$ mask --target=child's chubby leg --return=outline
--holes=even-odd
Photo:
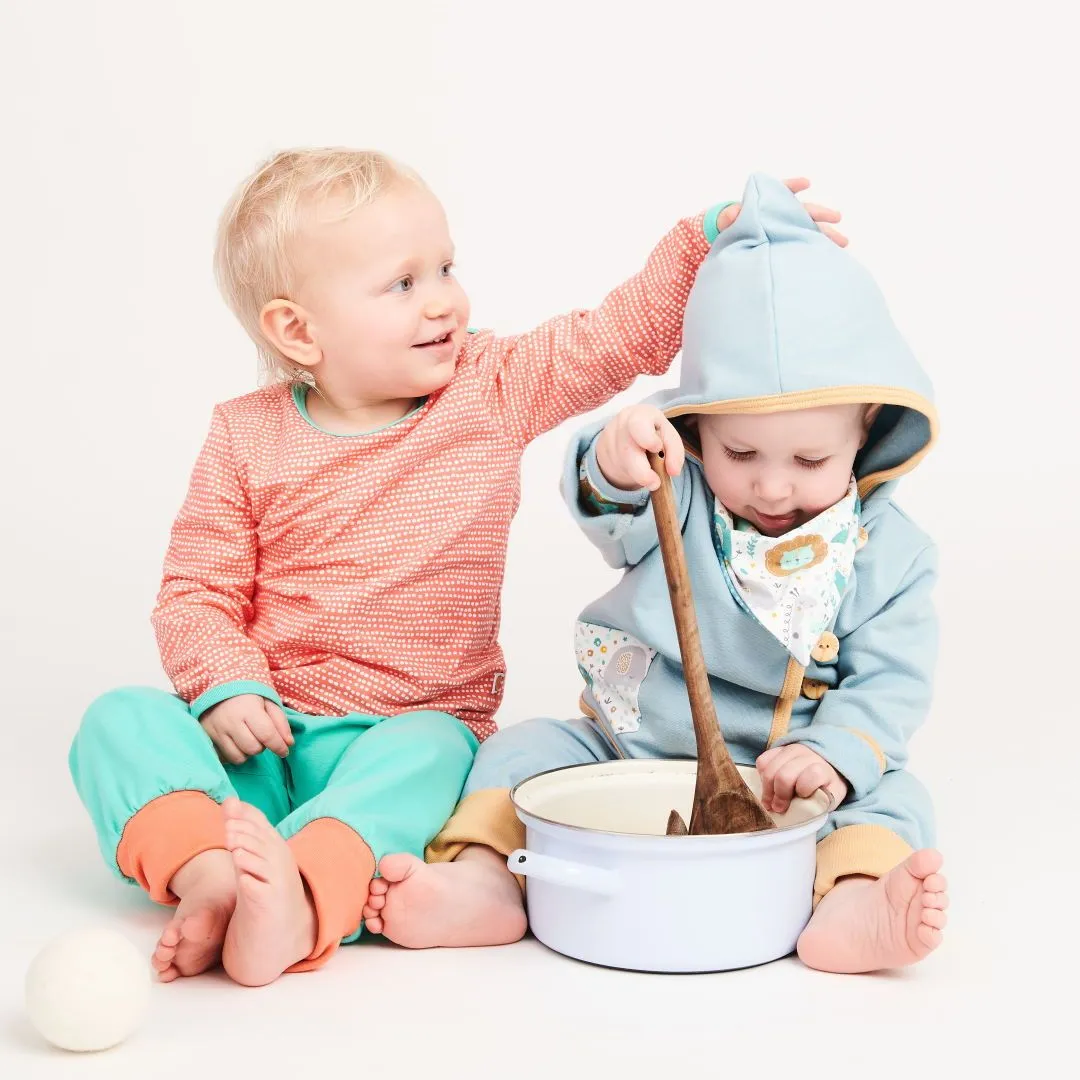
[[[392,854],[379,862],[381,879],[375,879],[364,914],[368,927],[407,947],[506,945],[523,937],[527,927],[521,884],[505,865],[510,852],[524,843],[524,830],[509,799],[509,789],[529,776],[552,768],[610,760],[615,753],[589,720],[561,721],[540,718],[504,728],[481,745],[458,808],[427,849],[427,864],[415,854]]]
[[[236,876],[225,838],[225,818],[219,803],[238,793],[273,816],[284,816],[288,807],[282,762],[271,754],[262,754],[238,767],[222,765],[211,742],[181,699],[153,688],[126,688],[103,695],[89,707],[72,745],[68,760],[78,793],[90,813],[104,859],[122,878],[142,886],[155,901],[176,907],[162,934],[151,960],[162,981],[201,973],[219,962],[228,924],[236,902]]]
[[[426,711],[386,718],[354,717],[358,728],[350,730],[350,718],[310,718],[295,734],[292,790],[294,797],[315,792],[274,829],[260,814],[241,804],[227,804],[227,831],[238,878],[238,901],[225,941],[223,962],[233,979],[249,985],[263,985],[286,971],[310,970],[322,966],[341,943],[359,938],[370,885],[380,858],[389,852],[421,853],[453,810],[478,747],[476,738],[462,722],[446,714]]]
[[[941,943],[948,900],[940,853],[929,847],[933,825],[929,797],[919,782],[906,771],[887,772],[873,792],[857,802],[846,802],[829,820],[833,830],[819,842],[814,915],[798,941],[798,955],[811,968],[838,973],[861,973],[907,966],[921,961]]]

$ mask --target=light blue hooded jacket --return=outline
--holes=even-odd
[[[856,552],[830,632],[839,648],[806,670],[734,599],[716,549],[713,498],[704,478],[691,427],[682,429],[691,456],[674,484],[705,658],[718,718],[735,760],[749,766],[770,745],[803,742],[824,757],[846,778],[850,792],[820,830],[814,896],[821,897],[845,875],[883,876],[914,848],[933,843],[933,813],[927,793],[906,768],[908,740],[928,712],[936,647],[936,625],[930,597],[937,566],[932,542],[891,500],[896,479],[920,461],[935,439],[936,421],[929,384],[899,335],[871,278],[849,255],[824,236],[784,185],[762,175],[748,183],[739,218],[717,238],[697,277],[685,313],[681,386],[651,398],[678,427],[683,417],[710,412],[770,412],[837,403],[879,403],[883,406],[855,463],[866,543]],[[572,512],[610,565],[625,570],[617,586],[585,608],[575,630],[575,647],[586,684],[580,705],[587,716],[568,720],[540,718],[506,726],[480,745],[456,812],[426,852],[430,861],[448,861],[472,843],[508,854],[526,841],[508,791],[535,773],[619,757],[694,758],[696,746],[677,638],[648,492],[624,492],[606,483],[596,463],[594,442],[603,424],[592,424],[573,441],[563,474],[563,492]]]
[[[733,598],[721,568],[715,543],[713,494],[707,486],[692,428],[681,428],[690,456],[674,485],[704,653],[719,721],[736,761],[749,764],[769,746],[802,742],[828,760],[848,782],[852,802],[871,796],[884,774],[906,767],[908,741],[928,712],[938,638],[931,594],[937,571],[933,543],[892,500],[897,478],[919,463],[937,437],[931,385],[891,320],[882,295],[863,267],[819,231],[801,204],[782,183],[758,174],[749,180],[737,221],[716,238],[691,293],[685,313],[681,384],[648,399],[676,424],[691,414],[772,412],[841,403],[879,403],[883,406],[855,463],[866,544],[858,552],[832,628],[840,646],[835,656],[806,670]],[[578,663],[587,682],[581,706],[624,756],[693,758],[696,752],[688,699],[655,523],[647,491],[627,492],[608,485],[596,464],[595,440],[604,423],[597,423],[575,437],[566,462],[561,488],[571,511],[610,565],[626,571],[616,586],[583,610],[577,632]],[[622,699],[637,703],[636,729],[612,730],[604,697],[616,684]],[[593,686],[587,649],[602,645],[609,654],[602,686]]]

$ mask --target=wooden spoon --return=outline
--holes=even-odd
[[[672,485],[661,453],[649,453],[649,462],[661,481],[659,489],[652,493],[652,502],[678,639],[695,732],[698,762],[692,813],[688,832],[692,835],[752,832],[775,828],[774,822],[744,781],[728,751],[716,715],[703,654]],[[688,829],[678,812],[673,810],[669,818],[668,835],[685,835]]]

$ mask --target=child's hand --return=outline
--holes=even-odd
[[[223,701],[205,712],[200,718],[200,723],[225,761],[237,765],[267,749],[285,758],[295,741],[285,715],[277,705],[255,694],[244,694]]]
[[[614,486],[624,490],[647,489],[652,492],[660,486],[660,480],[649,463],[646,451],[664,452],[668,474],[674,476],[680,472],[684,463],[684,451],[681,436],[660,410],[652,406],[638,404],[624,409],[602,430],[597,443],[597,460],[604,477]]]
[[[833,767],[815,751],[803,745],[797,743],[769,749],[757,759],[756,766],[762,781],[762,804],[767,811],[781,814],[788,809],[793,796],[807,798],[820,788],[826,788],[835,798],[834,806],[838,806],[848,794],[847,784]]]
[[[841,213],[814,203],[804,203],[804,208],[819,227],[820,231],[842,248],[847,246],[849,242],[847,237],[827,224],[841,221]],[[717,228],[720,232],[735,221],[742,206],[736,203],[726,208],[717,218]],[[810,180],[801,177],[786,180],[785,185],[796,195],[810,187]]]

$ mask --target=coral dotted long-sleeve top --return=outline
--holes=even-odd
[[[391,427],[358,436],[335,436],[311,424],[300,389],[278,384],[218,406],[173,528],[153,623],[166,673],[196,716],[229,697],[252,692],[311,715],[392,715],[425,708],[457,715],[481,740],[491,734],[502,693],[503,655],[497,639],[509,525],[520,501],[520,458],[529,441],[570,417],[600,406],[642,373],[662,374],[680,349],[684,306],[697,269],[710,247],[703,215],[683,221],[656,246],[644,268],[591,311],[575,311],[516,337],[498,337],[488,330],[468,335],[449,384]]]

